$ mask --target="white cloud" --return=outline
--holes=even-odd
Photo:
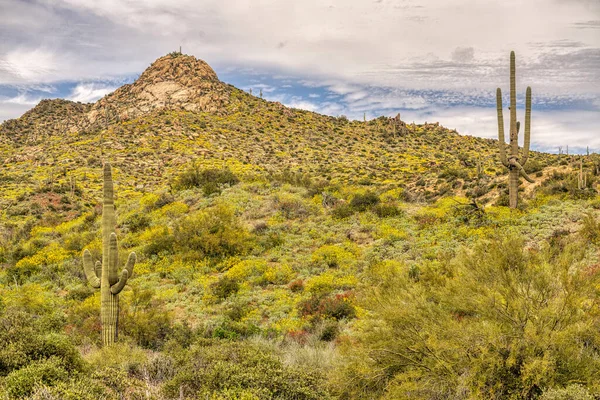
[[[31,96],[26,93],[21,93],[16,96],[9,98],[4,99],[1,103],[10,103],[23,106],[30,106],[35,105],[40,102],[42,98],[38,96]]]
[[[118,87],[108,86],[103,84],[93,83],[81,83],[74,87],[68,99],[72,101],[86,103],[94,102],[108,94],[114,91]]]
[[[6,120],[15,118],[21,115],[31,108],[31,104],[22,104],[7,102],[6,99],[0,98],[0,123]]]
[[[568,144],[571,149],[578,149],[582,151],[588,146],[595,151],[600,152],[600,137],[594,131],[598,118],[597,112],[591,111],[538,111],[532,110],[531,141],[533,149],[551,152],[557,152],[558,146],[565,148]],[[442,125],[451,129],[455,129],[462,134],[488,138],[497,139],[497,121],[495,109],[489,108],[467,107],[452,107],[454,108],[440,109],[408,110],[402,113],[402,119],[408,122],[422,123],[426,122],[438,122]],[[518,118],[523,119],[523,112],[519,109]],[[507,125],[507,118],[505,114],[505,128]],[[521,133],[520,140],[522,145],[523,136]]]
[[[306,107],[318,106],[322,112],[351,115],[398,108],[420,110],[432,107],[431,98],[406,91],[410,90],[443,90],[447,103],[470,132],[478,126],[475,120],[460,116],[461,108],[454,108],[463,96],[476,103],[499,87],[508,89],[508,57],[510,49],[517,52],[518,93],[524,93],[525,85],[531,85],[538,101],[587,99],[593,105],[600,97],[600,39],[598,34],[600,2],[592,0],[569,1],[561,0],[413,0],[369,2],[361,0],[306,0],[300,3],[283,0],[241,0],[225,2],[218,0],[57,0],[50,2],[4,0],[2,4],[3,21],[0,30],[0,85],[35,84],[69,81],[97,81],[139,73],[155,59],[182,46],[184,52],[206,60],[217,70],[241,71],[299,77],[309,86],[326,86],[331,93],[322,94],[328,103],[306,102]],[[106,87],[82,87],[71,97],[90,102],[105,94]],[[373,89],[378,87],[399,91],[389,94]],[[598,119],[585,118],[585,122],[598,124]],[[546,127],[561,130],[561,124]]]
[[[5,78],[12,82],[28,82],[35,83],[51,81],[58,69],[58,62],[54,53],[46,49],[38,48],[32,50],[22,49],[19,48],[9,52],[0,60],[0,77],[5,76]]]

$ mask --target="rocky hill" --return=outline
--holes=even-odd
[[[595,155],[577,157],[533,152],[525,168],[536,183],[521,183],[520,210],[507,208],[507,172],[498,159],[498,141],[465,136],[436,124],[407,124],[398,117],[356,121],[290,108],[252,96],[221,81],[205,62],[175,52],[156,61],[138,79],[91,105],[47,99],[19,118],[0,125],[0,399],[280,399],[284,400],[357,399],[591,398],[600,395],[600,321],[597,302],[600,285],[600,204],[597,193],[600,159]],[[101,348],[100,294],[87,283],[81,259],[84,248],[101,260],[102,164],[112,163],[119,254],[137,253],[136,266],[119,296],[119,344]]]
[[[14,182],[27,183],[41,179],[28,165],[50,167],[80,178],[104,159],[111,161],[133,185],[164,186],[164,179],[194,159],[206,166],[229,166],[235,173],[254,175],[293,173],[332,183],[358,183],[366,185],[394,184],[409,188],[413,196],[422,200],[432,200],[449,193],[479,197],[487,195],[497,186],[496,176],[504,172],[497,162],[496,141],[463,136],[436,123],[421,125],[406,124],[398,118],[383,117],[365,122],[327,116],[287,107],[255,97],[220,81],[208,64],[191,56],[174,53],[157,59],[134,83],[122,87],[93,104],[83,104],[60,100],[45,100],[18,119],[7,121],[0,126],[0,156],[7,171],[20,177]],[[536,171],[552,162],[550,156],[534,153],[531,164]],[[498,195],[494,192],[488,196],[490,201]]]

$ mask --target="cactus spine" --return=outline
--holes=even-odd
[[[102,262],[98,261],[94,264],[91,253],[86,249],[83,253],[83,263],[86,276],[91,286],[95,288],[100,288],[101,296],[101,309],[102,339],[105,346],[111,345],[117,340],[118,326],[118,295],[124,287],[129,277],[131,277],[136,259],[135,252],[130,254],[126,265],[119,278],[118,271],[118,251],[117,240],[115,232],[116,220],[114,205],[114,194],[111,167],[109,163],[105,163],[103,170],[104,179],[103,188],[102,235]]]
[[[510,154],[507,155],[504,134],[504,125],[502,105],[502,96],[501,89],[497,87],[497,103],[498,125],[499,149],[501,162],[509,171],[509,206],[516,209],[518,201],[519,174],[529,182],[534,182],[526,173],[523,167],[526,163],[529,157],[530,137],[531,103],[531,88],[527,86],[526,93],[526,104],[524,138],[524,145],[522,155],[519,155],[518,140],[518,136],[520,125],[516,118],[516,89],[515,66],[515,54],[512,50],[510,57],[510,146]]]

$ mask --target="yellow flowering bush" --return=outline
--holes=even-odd
[[[325,245],[316,250],[313,254],[311,258],[312,263],[316,265],[323,265],[330,268],[335,268],[340,267],[344,268],[350,266],[355,260],[355,256],[348,251],[337,245]]]
[[[292,268],[287,264],[276,264],[268,266],[263,275],[264,280],[269,283],[275,284],[279,284],[279,285],[288,283],[294,276],[294,272]]]
[[[253,277],[261,276],[267,269],[267,264],[265,260],[259,259],[247,259],[249,260],[244,260],[238,263],[229,269],[225,274],[227,276],[231,278],[235,279],[239,281],[246,280]]]

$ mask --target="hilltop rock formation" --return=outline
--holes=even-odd
[[[133,84],[125,85],[98,101],[86,116],[90,124],[110,122],[134,118],[148,113],[156,109],[171,109],[192,111],[217,112],[227,104],[229,97],[228,86],[220,81],[214,71],[207,63],[192,56],[182,55],[178,53],[173,53],[157,59]]]
[[[212,68],[205,62],[194,57],[177,53],[172,53],[158,59],[148,67],[134,83],[125,85],[92,104],[83,104],[61,99],[43,100],[35,107],[17,119],[7,121],[0,126],[0,138],[4,137],[20,143],[36,142],[44,136],[88,131],[102,128],[113,123],[140,117],[158,109],[179,110],[216,113],[224,112],[224,108],[228,103],[232,87],[220,81]]]

